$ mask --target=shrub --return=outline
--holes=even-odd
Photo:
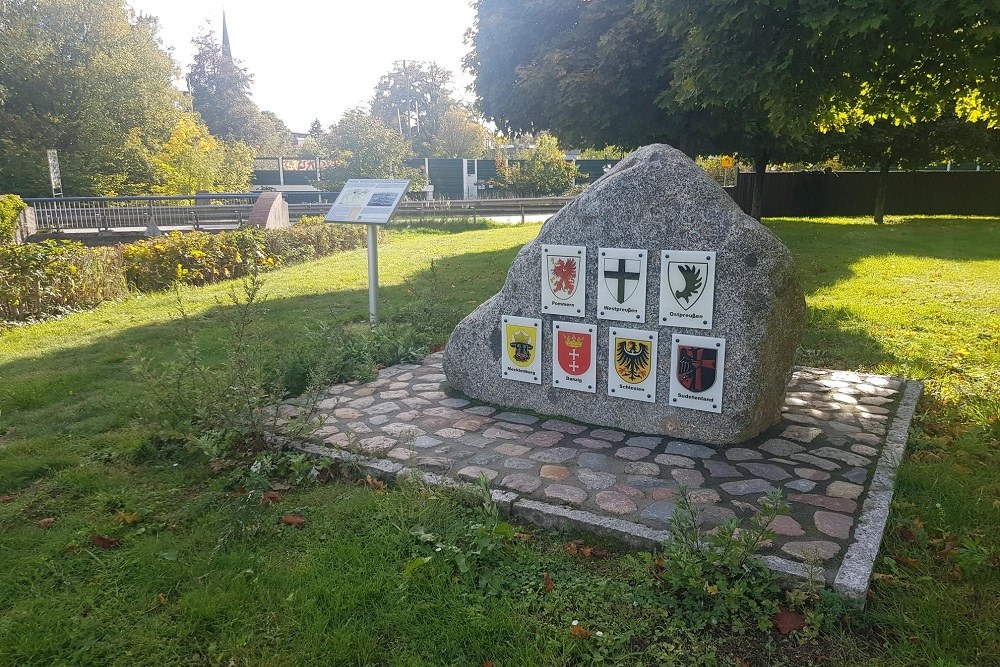
[[[123,298],[128,293],[125,285],[121,250],[117,248],[87,248],[76,242],[50,240],[41,243],[0,245],[0,319],[10,321],[34,320],[76,310],[94,307],[104,301]]]
[[[4,195],[0,195],[0,245],[11,243],[13,240],[19,214],[26,206],[25,202],[18,196],[13,194],[8,194]]]

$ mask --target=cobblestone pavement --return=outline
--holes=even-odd
[[[780,489],[790,504],[790,512],[770,525],[777,538],[765,551],[772,567],[792,576],[803,576],[805,562],[819,566],[828,582],[855,596],[863,595],[884,528],[896,465],[902,457],[906,431],[921,385],[888,377],[797,367],[787,392],[782,421],[752,441],[733,447],[714,446],[573,423],[480,404],[446,394],[441,352],[419,363],[380,370],[377,381],[332,386],[318,406],[325,423],[305,448],[320,454],[343,450],[381,461],[374,468],[391,476],[415,469],[434,474],[434,479],[475,481],[485,476],[504,507],[525,520],[586,529],[623,538],[642,547],[662,540],[683,486],[707,530],[728,519],[750,516],[765,493]]]

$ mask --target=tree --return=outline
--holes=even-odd
[[[975,0],[871,0],[860,3],[810,3],[781,0],[737,4],[726,0],[647,0],[645,7],[660,27],[683,39],[681,53],[672,65],[674,98],[682,107],[742,111],[751,122],[747,129],[766,139],[758,149],[767,156],[771,136],[787,145],[803,138],[816,142],[815,129],[845,130],[860,143],[854,147],[863,152],[879,145],[880,185],[876,202],[876,221],[880,223],[884,210],[886,174],[908,155],[932,155],[934,146],[927,143],[933,123],[953,113],[974,121],[977,116],[996,117],[984,100],[996,101],[1000,92],[1000,33],[998,29],[1000,6]]]
[[[156,183],[151,186],[152,193],[166,195],[193,195],[200,191],[215,192],[241,192],[249,189],[253,158],[253,153],[249,146],[241,142],[226,143],[211,135],[204,124],[195,114],[186,114],[179,119],[170,136],[159,151],[151,160]]]
[[[540,133],[533,148],[518,152],[516,158],[521,163],[512,165],[507,162],[502,150],[497,150],[497,176],[493,184],[502,192],[519,196],[533,197],[562,195],[574,185],[575,179],[581,174],[575,164],[566,160],[556,138],[546,133]]]
[[[458,106],[454,106],[443,115],[440,121],[437,133],[433,136],[434,155],[439,157],[464,158],[480,158],[485,154],[488,132],[485,127],[467,110]]]
[[[371,105],[372,114],[382,120],[385,125],[395,129],[407,139],[414,154],[421,156],[429,156],[433,154],[434,138],[440,128],[440,124],[446,113],[456,105],[450,91],[452,73],[432,62],[408,61],[403,60],[396,63],[391,71],[382,76],[376,88]]]
[[[271,111],[261,111],[250,126],[247,141],[255,150],[258,155],[275,156],[289,156],[295,152],[295,144],[293,135],[287,125]]]
[[[362,108],[356,108],[345,113],[338,123],[330,127],[330,131],[325,140],[325,152],[337,164],[322,171],[320,182],[326,189],[338,189],[350,178],[409,178],[414,180],[411,188],[421,187],[424,183],[423,172],[405,167],[403,162],[410,154],[409,144],[397,131],[388,127],[379,119]]]
[[[172,84],[176,69],[169,55],[160,46],[155,18],[134,15],[123,0],[6,0],[0,4],[0,41],[5,47],[0,63],[0,189],[35,196],[50,195],[45,149],[58,149],[64,192],[74,195],[105,195],[131,190],[141,176],[134,171],[136,154],[152,152],[166,139],[182,109],[181,96]]]
[[[193,108],[201,117],[211,134],[221,138],[249,141],[254,137],[254,125],[260,113],[249,93],[252,77],[246,69],[240,66],[229,56],[221,52],[214,31],[204,30],[191,40],[195,48],[195,55],[187,74],[187,82]]]

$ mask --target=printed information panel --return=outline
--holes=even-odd
[[[543,313],[581,317],[585,316],[586,284],[586,246],[542,245],[541,264],[541,304]]]
[[[677,334],[673,334],[671,352],[670,405],[697,410],[718,413],[722,412],[722,399],[724,382],[726,341],[722,338]]]
[[[665,250],[661,254],[661,273],[659,315],[660,325],[700,329],[712,329],[713,323],[716,251],[687,251]]]
[[[648,402],[656,402],[657,355],[658,332],[652,331],[611,327],[609,331],[608,395],[627,399]]]
[[[554,387],[596,394],[596,379],[597,327],[593,324],[552,321],[552,383]]]
[[[502,378],[536,384],[541,384],[541,357],[540,353],[541,335],[541,320],[521,317],[503,316],[501,324],[503,336],[502,343],[503,349],[500,351]]]
[[[640,249],[598,248],[598,314],[598,318],[637,323],[645,323],[648,251]]]
[[[410,180],[351,179],[346,182],[336,200],[325,217],[326,222],[380,224],[387,224],[404,196],[410,184]]]

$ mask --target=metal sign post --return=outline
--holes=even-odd
[[[60,170],[57,151],[56,149],[48,149],[47,156],[53,197],[62,197],[63,195]]]
[[[326,222],[349,224],[365,224],[367,228],[368,272],[369,292],[369,315],[371,324],[377,324],[378,259],[377,254],[377,226],[388,224],[409,187],[410,180],[352,179],[347,181],[325,218]]]

